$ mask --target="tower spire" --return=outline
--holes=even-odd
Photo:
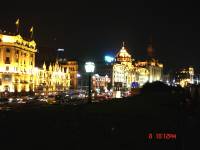
[[[43,69],[46,70],[46,65],[44,61],[43,65]]]
[[[123,40],[123,47],[125,47],[125,42]]]

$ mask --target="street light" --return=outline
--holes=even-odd
[[[88,91],[89,89],[88,98],[89,102],[91,99],[91,74],[94,72],[95,66],[94,62],[87,62],[85,63],[85,67],[86,73],[90,74],[89,75],[89,88]]]

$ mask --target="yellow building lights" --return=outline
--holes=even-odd
[[[65,72],[63,67],[57,63],[52,66],[40,68],[35,67],[35,53],[37,52],[36,45],[34,40],[29,41],[25,40],[19,35],[8,35],[0,34],[0,92],[8,91],[9,92],[22,92],[35,91],[42,87],[44,91],[45,90],[51,91],[64,90],[69,88],[70,77],[67,69]]]
[[[133,82],[135,82],[139,83],[140,86],[144,85],[147,82],[151,82],[159,80],[161,80],[163,67],[163,64],[158,63],[158,61],[154,59],[143,61],[131,62],[133,61],[132,57],[127,51],[123,43],[123,46],[116,56],[116,61],[113,66],[113,71],[112,84],[115,90],[130,89]]]
[[[34,40],[30,41],[27,41],[25,40],[19,35],[14,36],[10,35],[6,35],[0,34],[0,39],[2,44],[6,45],[15,46],[22,48],[27,49],[30,51],[36,52],[37,51],[36,48],[36,44]]]

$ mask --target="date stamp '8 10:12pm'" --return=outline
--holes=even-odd
[[[157,140],[176,140],[176,133],[148,133],[147,139],[148,138],[150,140],[156,139]]]

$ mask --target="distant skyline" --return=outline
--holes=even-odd
[[[163,2],[154,2],[145,0],[141,0],[137,2],[132,2],[128,1],[120,2],[110,1],[105,3],[103,2],[100,3],[87,1],[81,2],[68,2],[65,4],[54,3],[46,5],[38,3],[27,8],[17,3],[9,7],[9,11],[7,11],[7,6],[1,14],[0,25],[0,29],[10,32],[15,32],[15,22],[17,18],[20,18],[20,31],[22,35],[29,36],[29,31],[32,25],[34,28],[34,37],[41,55],[41,59],[48,57],[54,57],[54,53],[57,48],[65,48],[66,57],[81,60],[94,59],[103,61],[103,57],[106,52],[116,53],[120,49],[124,40],[129,53],[136,59],[143,59],[146,54],[147,48],[147,42],[152,35],[153,37],[155,52],[160,62],[164,64],[165,69],[169,70],[170,68],[174,69],[178,67],[187,66],[194,66],[195,68],[200,70],[199,60],[200,24],[198,20],[200,14],[196,4],[193,2],[183,2],[179,3],[167,1]]]

